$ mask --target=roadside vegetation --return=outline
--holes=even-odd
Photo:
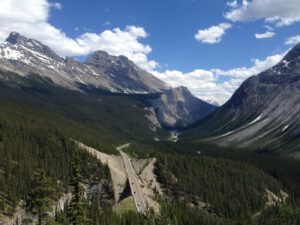
[[[279,155],[267,153],[262,149],[256,152],[244,150],[226,149],[203,143],[153,141],[153,133],[141,129],[149,125],[144,116],[145,96],[117,96],[90,91],[88,97],[83,95],[52,86],[33,76],[30,82],[21,79],[17,82],[8,80],[0,82],[0,218],[11,216],[21,207],[41,219],[41,224],[55,224],[130,225],[167,225],[197,225],[201,224],[216,225],[267,224],[290,225],[299,224],[300,192],[300,164],[297,160]],[[161,206],[161,215],[155,215],[150,210],[147,215],[142,215],[132,210],[120,213],[113,210],[113,198],[110,171],[108,167],[86,152],[77,148],[72,138],[109,154],[118,154],[114,147],[120,144],[128,142],[132,143],[126,151],[136,158],[144,158],[157,157],[156,172],[166,195],[156,197]],[[104,188],[111,204],[104,204],[105,199],[98,197],[90,199],[83,198],[82,185],[102,183],[106,184]],[[76,196],[75,189],[79,190],[76,201],[72,201],[73,207],[66,207],[64,211],[56,213],[54,217],[47,214],[49,207],[60,199],[64,194],[73,192],[73,197]],[[277,202],[272,206],[267,207],[266,189],[280,197],[282,190],[288,194],[286,201]],[[100,97],[102,104],[96,105]],[[72,218],[79,223],[70,222]],[[162,137],[167,135],[162,131]],[[139,109],[133,108],[135,104]],[[31,224],[29,220],[24,222]]]

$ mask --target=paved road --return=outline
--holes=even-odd
[[[124,161],[125,167],[128,177],[132,193],[132,194],[134,198],[136,207],[138,211],[144,214],[146,213],[146,206],[141,189],[141,188],[138,183],[137,180],[138,179],[136,174],[132,167],[132,165],[129,158],[127,154],[122,151],[121,149],[126,148],[124,147],[122,148],[116,148],[119,150]],[[128,146],[129,145],[125,146],[128,147]]]

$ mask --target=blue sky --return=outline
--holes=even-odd
[[[235,0],[231,1],[221,0],[114,0],[91,0],[87,1],[79,0],[50,1],[44,0],[23,0],[22,2],[15,0],[0,0],[0,26],[0,40],[4,40],[10,31],[18,31],[26,36],[37,39],[47,44],[62,56],[73,56],[80,60],[84,60],[91,52],[100,49],[114,55],[124,54],[137,64],[173,86],[185,85],[197,96],[208,101],[224,103],[247,77],[257,74],[278,62],[282,57],[284,53],[300,40],[300,7],[299,0]]]
[[[204,69],[219,68],[227,70],[234,67],[247,66],[252,66],[250,58],[258,58],[262,59],[277,52],[281,52],[286,51],[289,47],[282,44],[286,38],[299,34],[300,24],[295,23],[293,26],[287,26],[277,29],[276,35],[272,38],[268,39],[255,39],[255,33],[264,33],[266,29],[262,20],[247,23],[243,22],[234,23],[232,29],[228,30],[220,43],[214,44],[203,44],[197,41],[194,37],[198,30],[207,28],[211,26],[226,22],[232,22],[223,17],[223,14],[231,9],[225,4],[229,1],[215,0],[153,0],[149,1],[141,0],[131,0],[127,1],[117,0],[89,0],[87,5],[82,1],[65,0],[61,2],[62,6],[62,10],[52,10],[51,15],[49,20],[51,24],[67,33],[70,37],[75,38],[82,33],[89,32],[100,33],[107,29],[112,29],[118,27],[122,30],[128,25],[143,27],[150,36],[140,41],[151,46],[152,50],[148,57],[157,61],[162,65],[164,70],[164,64],[168,64],[167,68],[179,70],[185,73],[200,67]],[[74,30],[78,26],[78,31]]]

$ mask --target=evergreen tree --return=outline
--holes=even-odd
[[[41,169],[37,169],[34,174],[31,180],[32,182],[32,187],[31,192],[30,192],[26,202],[26,210],[31,213],[38,216],[38,224],[41,225],[43,220],[48,217],[49,213],[50,212],[52,208],[50,207],[54,204],[55,196],[55,189],[53,186],[53,180],[47,177],[46,174],[45,170]]]
[[[69,206],[70,215],[69,213],[70,222],[71,224],[76,225],[82,225],[87,224],[88,220],[86,216],[86,211],[85,204],[83,198],[84,191],[83,182],[83,178],[81,173],[80,162],[78,151],[75,151],[75,153],[72,160],[72,175],[70,184],[73,188],[72,195],[72,199]]]

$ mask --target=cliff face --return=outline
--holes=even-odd
[[[186,126],[205,117],[216,109],[217,107],[201,100],[192,95],[186,87],[180,87],[176,88],[173,88],[162,93],[158,98],[151,100],[151,102],[155,110],[157,117],[161,124],[171,127],[181,127]]]
[[[300,44],[298,44],[285,56],[281,62],[269,69],[261,73],[246,80],[234,94],[228,102],[221,107],[212,115],[207,120],[187,131],[186,136],[190,134],[196,139],[206,132],[206,136],[214,137],[212,140],[224,146],[232,145],[241,147],[254,146],[258,148],[262,148],[270,146],[273,148],[280,148],[282,145],[289,144],[291,148],[298,143],[297,138],[300,134]]]
[[[112,92],[129,93],[149,93],[166,90],[168,87],[165,83],[154,76],[138,67],[131,61],[127,58],[123,56],[111,56],[102,51],[96,51],[84,62],[80,62],[70,57],[64,59],[60,57],[48,47],[44,45],[40,42],[32,39],[28,39],[16,32],[12,32],[5,42],[0,45],[0,68],[9,69],[21,73],[25,75],[29,73],[36,73],[50,78],[58,85],[72,89],[77,89],[82,86],[90,86],[107,90]]]

